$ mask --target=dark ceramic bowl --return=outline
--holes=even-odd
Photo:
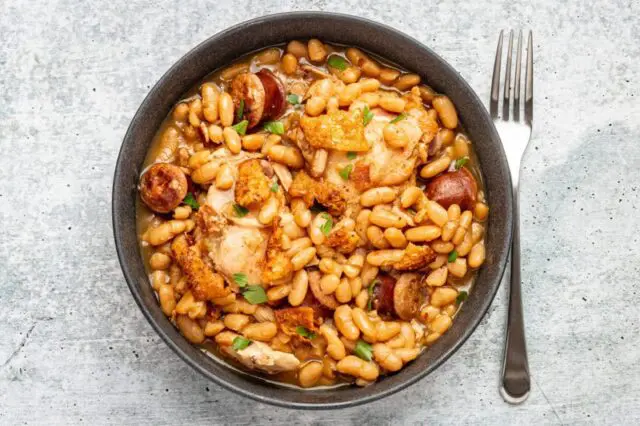
[[[463,344],[483,318],[499,286],[507,258],[512,229],[512,199],[510,179],[505,155],[491,119],[479,98],[455,70],[431,50],[417,41],[389,27],[361,18],[337,14],[301,12],[267,16],[243,23],[213,36],[185,55],[155,85],[138,110],[125,136],[117,162],[113,186],[113,224],[117,251],[124,274],[134,298],[155,330],[176,353],[200,373],[226,388],[259,401],[286,407],[305,408],[340,408],[373,401],[398,391],[416,382],[438,367]],[[328,390],[303,390],[269,383],[231,368],[224,362],[207,355],[187,341],[162,313],[146,274],[138,247],[135,218],[136,185],[145,155],[155,133],[173,105],[192,87],[213,70],[224,66],[245,53],[294,39],[306,39],[315,37],[328,42],[361,47],[418,74],[437,91],[448,95],[456,106],[462,123],[473,141],[482,168],[488,202],[491,207],[490,221],[486,238],[487,258],[477,277],[477,283],[449,331],[417,359],[398,372],[364,388],[344,387]]]

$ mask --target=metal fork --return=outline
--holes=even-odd
[[[519,404],[528,398],[530,387],[530,376],[526,349],[521,292],[521,277],[519,217],[519,177],[522,157],[528,145],[532,129],[533,107],[533,68],[532,33],[529,32],[528,39],[524,96],[524,121],[520,116],[520,83],[522,56],[522,30],[518,38],[514,81],[511,80],[511,69],[514,33],[510,31],[505,72],[502,117],[498,113],[500,90],[500,73],[503,44],[503,34],[501,30],[499,38],[493,72],[490,105],[490,112],[503,144],[507,157],[512,179],[514,206],[514,214],[513,237],[511,249],[511,267],[508,318],[500,392],[505,401],[512,404]]]

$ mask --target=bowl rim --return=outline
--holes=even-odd
[[[135,283],[136,281],[128,266],[129,259],[122,248],[122,231],[118,214],[120,203],[117,193],[123,189],[117,186],[123,165],[123,155],[126,143],[130,138],[141,113],[156,91],[166,83],[168,77],[181,67],[187,59],[229,35],[252,26],[285,19],[311,19],[316,18],[328,20],[335,19],[354,22],[370,27],[375,30],[389,32],[431,55],[450,73],[457,76],[457,82],[469,95],[474,103],[480,106],[479,111],[483,120],[489,125],[487,130],[491,138],[500,141],[499,136],[485,106],[466,80],[446,61],[429,47],[403,32],[387,25],[362,17],[343,13],[312,11],[296,11],[275,13],[243,21],[214,34],[198,44],[178,59],[160,78],[149,91],[136,111],[124,137],[117,157],[112,186],[112,223],[117,255],[124,277],[136,303],[151,326],[167,345],[183,360],[194,369],[217,384],[226,389],[259,402],[287,408],[304,409],[334,409],[351,407],[378,400],[405,389],[424,378],[450,358],[467,340],[481,323],[494,299],[505,272],[512,238],[513,226],[513,194],[511,190],[511,175],[507,172],[506,210],[507,214],[505,218],[507,230],[501,248],[505,258],[496,260],[498,271],[496,278],[498,282],[476,310],[481,312],[477,319],[462,331],[453,344],[446,348],[437,360],[416,374],[393,386],[370,395],[357,397],[357,388],[353,388],[356,396],[346,401],[310,403],[286,400],[266,394],[260,395],[214,375],[177,345],[152,315]],[[504,148],[500,145],[497,160],[503,169],[509,170]]]

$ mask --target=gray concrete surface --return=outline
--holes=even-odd
[[[118,0],[103,3],[74,0],[0,0],[0,307],[0,424],[251,424],[269,422],[280,424],[378,423],[387,424],[637,424],[640,420],[640,357],[639,282],[640,118],[640,3],[632,1],[515,1],[511,0],[374,2],[369,0],[263,1],[170,2]],[[522,184],[523,281],[533,390],[528,402],[515,408],[504,404],[497,392],[505,319],[506,291],[503,286],[484,321],[464,347],[435,373],[405,391],[371,405],[330,412],[304,412],[261,405],[221,389],[191,370],[156,336],[133,302],[116,260],[111,228],[110,195],[115,158],[129,121],[148,90],[175,60],[209,35],[249,18],[279,11],[308,9],[338,11],[361,15],[399,28],[435,49],[465,77],[483,99],[488,99],[490,74],[498,29],[534,29],[536,58],[535,125],[532,147],[526,156]]]

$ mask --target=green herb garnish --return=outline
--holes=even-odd
[[[352,160],[356,158],[357,157],[357,153],[352,151],[348,151],[346,155],[349,160]]]
[[[448,258],[448,262],[450,263],[455,262],[458,257],[458,254],[456,250],[454,249],[453,251],[449,253]]]
[[[245,135],[248,125],[248,120],[243,120],[236,124],[231,127],[240,135]]]
[[[408,116],[404,113],[402,113],[400,114],[390,121],[391,124],[394,124],[406,118]]]
[[[366,126],[370,123],[374,116],[374,115],[370,110],[368,105],[365,105],[364,109],[363,110],[363,122],[364,126]]]
[[[259,285],[248,285],[243,292],[243,296],[249,303],[254,305],[259,304],[266,302],[268,299],[264,288]]]
[[[328,213],[324,212],[320,214],[325,218],[325,223],[320,226],[320,229],[322,233],[326,236],[328,236],[332,228],[333,224],[333,219]]]
[[[238,336],[233,340],[232,347],[234,351],[238,351],[244,349],[249,346],[252,342],[252,341],[243,337],[239,336]]]
[[[467,300],[468,296],[468,292],[466,291],[460,291],[456,298],[456,304],[458,304],[458,305],[464,301]]]
[[[246,274],[242,273],[234,273],[233,276],[234,282],[241,288],[246,287],[248,283],[248,278]]]
[[[279,186],[277,182],[274,182],[270,188],[270,191],[274,193],[276,193],[278,192]]]
[[[348,67],[348,63],[347,62],[343,57],[336,55],[332,55],[328,58],[327,63],[330,67],[343,71]]]
[[[198,210],[200,206],[191,192],[189,192],[183,200],[183,204],[185,204],[189,206],[194,210]]]
[[[464,157],[457,159],[455,162],[455,169],[458,170],[467,164],[468,160],[469,160],[468,157]]]
[[[349,164],[339,171],[339,175],[345,180],[348,180],[351,172],[352,172],[353,168],[353,164]]]
[[[367,289],[368,295],[368,299],[367,308],[370,312],[372,310],[373,296],[375,285],[379,283],[379,280],[375,279],[370,285]]]
[[[296,333],[301,336],[306,338],[311,339],[315,338],[316,334],[305,327],[303,326],[297,326],[296,329]]]
[[[360,358],[367,361],[371,361],[372,357],[372,353],[373,349],[371,345],[367,343],[362,340],[358,340],[354,350],[354,354]]]
[[[282,122],[278,121],[269,121],[264,124],[264,130],[274,134],[280,135],[284,134],[284,125]]]
[[[245,104],[244,103],[244,99],[241,99],[239,105],[239,106],[236,112],[236,122],[241,122],[244,115],[244,108]]]
[[[248,209],[244,207],[234,203],[233,208],[237,217],[243,217],[247,215],[249,211]]]
[[[299,95],[293,94],[288,94],[286,100],[287,98],[288,103],[292,105],[296,105],[300,103],[300,99]]]

